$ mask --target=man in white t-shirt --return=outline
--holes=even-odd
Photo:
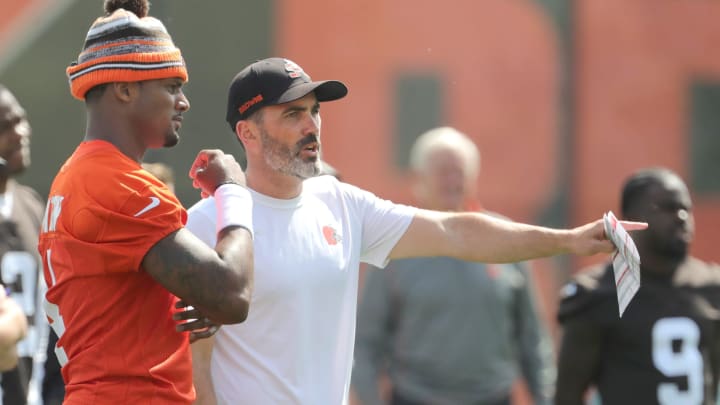
[[[214,338],[193,344],[194,377],[199,403],[338,405],[347,399],[354,344],[359,265],[362,261],[382,268],[390,259],[423,256],[449,256],[481,262],[512,262],[564,253],[589,254],[612,251],[613,247],[605,238],[601,220],[570,230],[557,230],[506,221],[478,213],[452,213],[429,211],[392,203],[327,175],[321,177],[319,103],[339,99],[347,94],[347,87],[339,81],[314,81],[296,64],[284,58],[269,58],[251,64],[237,74],[230,85],[226,119],[245,149],[247,158],[246,180],[253,199],[255,286],[248,318],[243,324],[222,327]],[[216,243],[215,204],[207,198],[190,208],[187,228],[211,246]],[[631,229],[641,228],[643,224],[625,224]]]

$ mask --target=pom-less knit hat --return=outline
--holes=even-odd
[[[82,51],[78,57],[66,70],[69,80],[72,95],[76,98],[83,100],[87,91],[100,84],[115,82],[130,82],[177,77],[184,81],[188,81],[188,74],[180,51],[174,44],[162,22],[155,18],[147,16],[147,1],[114,1],[111,9],[106,5],[107,15],[96,19],[88,31]],[[139,3],[145,7],[136,7]]]

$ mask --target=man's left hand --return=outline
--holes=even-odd
[[[175,329],[179,332],[189,331],[190,343],[212,336],[220,329],[220,324],[214,322],[204,315],[197,309],[181,300],[176,303],[175,307],[181,310],[173,314],[173,319],[179,322]]]

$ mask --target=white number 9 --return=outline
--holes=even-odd
[[[700,332],[698,325],[691,319],[683,317],[662,318],[654,324],[652,331],[652,349],[653,363],[658,370],[668,377],[678,377],[687,376],[687,391],[681,391],[676,383],[659,383],[657,390],[658,400],[660,404],[666,405],[701,404],[704,395],[703,372],[703,359],[698,347]],[[673,341],[679,341],[680,346],[678,351],[673,350]]]

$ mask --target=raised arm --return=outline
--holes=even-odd
[[[603,221],[598,220],[573,229],[555,229],[525,224],[497,218],[486,214],[473,212],[457,213],[418,210],[409,227],[390,254],[390,259],[425,256],[447,256],[465,260],[492,263],[508,263],[568,253],[583,255],[590,255],[603,252],[610,253],[615,249],[605,236]],[[620,222],[628,230],[644,229],[648,224],[631,222]]]
[[[191,169],[194,186],[201,189],[203,196],[215,194],[218,211],[218,241],[214,251],[183,227],[162,239],[150,249],[143,260],[142,265],[149,274],[172,293],[182,299],[186,304],[194,306],[213,321],[221,323],[238,323],[246,320],[253,286],[253,262],[251,213],[252,205],[249,193],[244,187],[245,182],[242,170],[234,159],[218,150],[200,152]]]

